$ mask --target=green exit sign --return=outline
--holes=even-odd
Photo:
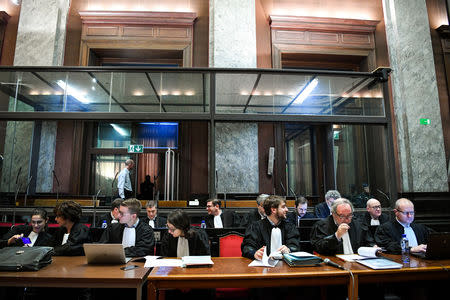
[[[128,148],[128,153],[143,153],[144,147],[144,145],[129,145]]]
[[[425,118],[421,118],[420,120],[420,124],[423,125],[429,125],[431,124],[430,119]]]

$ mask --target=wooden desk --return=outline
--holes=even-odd
[[[317,267],[304,267],[292,268],[281,261],[275,268],[255,267],[247,267],[251,260],[246,258],[238,257],[226,257],[222,258],[212,258],[214,264],[212,268],[190,268],[162,267],[154,268],[148,277],[148,300],[157,300],[159,291],[163,289],[206,288],[226,288],[232,287],[251,288],[270,287],[291,286],[340,285],[348,285],[349,300],[353,297],[353,287],[351,278],[348,272],[324,265]]]
[[[351,270],[354,276],[354,282],[355,290],[353,294],[354,298],[352,299],[358,299],[358,287],[360,283],[375,283],[396,282],[400,282],[428,280],[450,280],[450,275],[448,271],[450,264],[450,260],[425,260],[411,256],[409,266],[407,265],[400,269],[374,270],[364,266],[356,262],[345,262],[335,257],[327,257],[331,260]],[[385,257],[402,264],[400,255],[384,255]]]
[[[55,287],[78,288],[132,288],[136,289],[136,299],[141,300],[141,289],[151,269],[147,268],[143,268],[144,263],[132,262],[140,267],[138,268],[126,271],[120,270],[121,265],[87,265],[85,256],[77,256],[75,257],[53,257],[53,263],[47,266],[38,271],[28,272],[0,272],[0,286],[31,287]]]

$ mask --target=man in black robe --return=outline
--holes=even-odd
[[[116,198],[111,204],[110,212],[107,213],[103,215],[98,219],[96,223],[96,227],[100,228],[103,227],[107,227],[111,225],[111,223],[118,223],[119,215],[119,209],[120,205],[123,201],[123,199],[121,198]],[[106,226],[103,226],[104,221],[106,224]]]
[[[346,254],[357,253],[357,249],[361,246],[363,246],[364,236],[362,228],[360,224],[357,220],[353,220],[353,206],[350,201],[344,198],[340,198],[333,202],[331,209],[332,215],[320,221],[316,222],[311,232],[311,243],[314,250],[319,253],[325,255]]]
[[[340,193],[336,190],[329,190],[325,195],[325,201],[320,203],[319,204],[315,206],[315,212],[314,212],[317,218],[327,218],[331,213],[330,209],[333,203],[336,199],[341,198],[341,197]]]
[[[372,198],[367,201],[366,208],[367,210],[362,217],[361,223],[367,232],[365,238],[366,239],[365,243],[370,246],[376,245],[375,238],[375,232],[379,225],[383,224],[389,221],[389,216],[385,214],[382,214],[382,210],[381,205],[379,201],[373,198]]]
[[[408,239],[411,252],[421,252],[425,253],[428,239],[429,229],[421,224],[413,223],[415,214],[414,205],[411,201],[405,198],[396,200],[394,212],[396,218],[379,226],[375,233],[375,240],[378,246],[385,248],[387,252],[397,254],[401,253],[400,241],[402,237],[402,234],[406,234]]]
[[[227,210],[222,212],[221,205],[221,201],[218,199],[209,199],[207,202],[207,207],[206,207],[208,214],[205,219],[206,228],[231,228],[240,226],[240,220],[238,216],[235,212]]]
[[[301,219],[303,218],[305,219],[310,218],[314,218],[316,217],[312,214],[307,212],[308,204],[307,199],[302,196],[300,196],[296,199],[295,204],[295,208],[293,212],[289,212],[287,215],[287,222],[291,223],[298,227]]]
[[[128,257],[139,257],[149,255],[153,255],[155,242],[154,239],[153,229],[147,224],[139,220],[138,215],[141,208],[141,202],[133,197],[122,202],[119,209],[120,214],[119,223],[115,223],[108,227],[103,234],[99,242],[102,243],[118,243],[124,245],[125,255]]]
[[[293,224],[285,222],[287,211],[286,203],[283,197],[273,195],[266,199],[263,204],[267,217],[259,221],[252,224],[246,231],[244,239],[241,245],[242,256],[248,258],[261,260],[265,250],[268,256],[269,256],[275,252],[286,253],[299,251],[299,244],[300,242],[299,233],[296,227]],[[272,245],[277,245],[276,249],[271,249]]]
[[[142,221],[150,226],[150,227],[155,228],[164,228],[166,227],[167,219],[158,215],[158,211],[157,206],[155,201],[148,201],[146,205],[146,210],[147,216],[142,219]]]
[[[256,201],[257,205],[257,208],[252,210],[241,219],[241,222],[240,227],[247,227],[251,225],[251,224],[260,220],[266,217],[264,210],[263,204],[264,200],[268,198],[270,196],[266,194],[262,194],[257,197]]]

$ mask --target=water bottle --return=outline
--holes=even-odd
[[[106,220],[103,220],[103,222],[101,226],[101,228],[107,228],[107,224]]]
[[[206,228],[206,224],[204,220],[202,220],[201,223],[201,228]]]
[[[405,263],[409,263],[410,261],[410,255],[409,242],[406,236],[406,234],[402,234],[402,237],[400,242],[402,258],[402,262]]]

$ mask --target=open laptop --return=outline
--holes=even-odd
[[[421,258],[428,259],[446,259],[450,258],[450,232],[445,232],[437,233],[439,232],[434,232],[429,234],[428,238],[427,249],[426,253],[411,253],[412,255],[417,256]]]
[[[124,249],[122,244],[83,244],[85,254],[88,264],[126,264],[131,258],[125,257]]]

